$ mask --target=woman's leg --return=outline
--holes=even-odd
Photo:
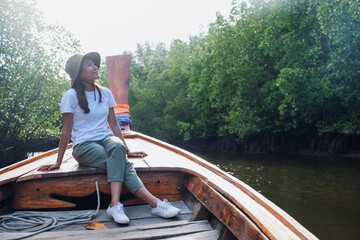
[[[90,142],[85,142],[78,145],[74,147],[73,151],[73,155],[76,160],[82,165],[91,167],[95,167],[107,170],[107,163],[108,159],[107,155],[108,155],[105,149],[101,144],[101,141],[88,141]],[[113,206],[120,202],[120,195],[122,187],[122,181],[114,181],[110,183],[111,197],[111,206]],[[122,178],[113,177],[108,175],[108,179],[121,180]],[[113,167],[117,167],[112,164],[111,165]]]
[[[122,224],[127,224],[131,221],[130,220],[126,215],[124,211],[124,206],[120,202],[120,197],[122,186],[122,182],[114,181],[115,182],[110,182],[111,196],[111,201],[110,205],[107,210],[107,213],[111,215],[113,218],[115,222]]]
[[[116,181],[110,183],[112,198],[111,206],[117,203],[116,200],[120,198],[117,191],[121,192],[122,182],[125,184],[129,191],[130,191],[136,196],[148,203],[149,203],[151,207],[156,207],[158,199],[147,190],[144,186],[141,181],[138,177],[132,163],[127,160],[126,155],[126,151],[120,139],[114,136],[109,136],[101,142],[108,153],[108,161],[107,159],[108,166],[112,166],[108,171],[108,176],[111,175],[116,175],[117,172],[119,176],[118,179],[124,180],[120,183]],[[122,168],[123,170],[124,174],[119,174]],[[109,174],[109,170],[111,172],[116,172],[113,174]]]
[[[107,154],[106,165],[107,174],[108,178],[108,182],[124,182],[125,177],[126,173],[126,161],[127,163],[126,155],[126,151],[121,141],[118,137],[113,136],[109,136],[107,137],[101,141],[101,144],[105,150]]]
[[[146,202],[153,208],[157,207],[157,202],[161,200],[159,199],[150,193],[145,187],[142,187],[136,191],[135,194],[136,196]]]
[[[109,182],[118,181],[123,182],[130,192],[131,192],[136,196],[135,192],[144,186],[133,167],[133,163],[129,162],[126,156],[126,150],[121,141],[118,137],[113,136],[109,136],[102,141],[102,145],[103,145],[108,155],[107,162],[107,166],[108,180]]]
[[[151,212],[152,214],[160,216],[164,218],[171,218],[176,216],[181,212],[179,208],[174,207],[165,199],[162,201],[153,195],[144,187],[142,187],[136,191],[135,195],[141,199],[147,202],[152,208]]]
[[[104,142],[106,138],[104,140],[89,142],[75,146],[73,153],[74,157],[78,160],[79,163],[87,166],[98,167],[107,170],[108,181],[110,185],[111,197],[111,201],[110,205],[107,210],[107,213],[111,215],[115,222],[122,224],[127,224],[130,222],[129,218],[125,214],[123,205],[120,202],[120,196],[122,187],[122,183],[124,178],[125,172],[125,167],[124,158],[118,157],[117,156],[121,155],[123,150],[119,147],[109,141],[108,148],[106,148]]]
[[[108,180],[113,188],[115,189],[111,189],[112,199],[112,204],[115,204],[120,197],[122,182],[125,184],[129,191],[141,199],[150,204],[151,207],[153,208],[151,212],[156,215],[166,218],[174,217],[180,213],[180,209],[174,207],[166,201],[161,201],[149,192],[144,186],[140,179],[137,175],[132,163],[130,163],[126,157],[126,151],[123,145],[121,140],[117,137],[113,136],[109,136],[102,141],[102,145],[103,145],[108,155],[106,163],[107,163]],[[110,181],[111,178],[114,181]],[[121,222],[116,220],[114,221]]]
[[[111,197],[111,201],[110,206],[113,207],[117,205],[120,201],[120,197],[122,188],[122,182],[114,181],[116,182],[110,182]]]
[[[128,189],[131,192],[136,196],[148,203],[149,203],[151,207],[157,207],[157,201],[161,201],[150,193],[144,186],[133,167],[133,163],[129,162],[126,156],[126,151],[120,139],[114,136],[106,138],[103,142],[104,146],[108,153],[108,162],[113,158],[115,159],[111,161],[121,162],[122,166],[115,166],[111,168],[111,171],[119,171],[118,168],[124,169],[124,175],[121,175],[121,178]],[[112,197],[112,200],[117,200]],[[117,189],[114,185],[114,189]]]

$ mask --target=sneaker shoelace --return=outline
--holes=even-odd
[[[159,205],[159,207],[165,210],[167,210],[170,206],[171,208],[171,205],[168,201],[167,199],[164,199],[162,203],[162,204]]]
[[[118,205],[114,207],[114,209],[117,213],[122,214],[124,214],[124,209],[123,205]]]

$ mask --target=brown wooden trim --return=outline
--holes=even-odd
[[[68,197],[84,197],[90,195],[96,191],[95,181],[98,181],[99,191],[105,194],[110,194],[110,188],[107,179],[107,174],[102,174],[80,175],[56,178],[40,179],[31,180],[17,183],[10,183],[14,191],[11,203],[14,209],[46,209],[67,208],[76,207],[73,203],[63,201],[56,199],[50,196],[56,195]],[[160,198],[166,198],[172,201],[183,200],[187,189],[183,186],[184,174],[180,172],[153,172],[145,171],[143,172],[139,172],[138,175],[146,187],[151,193]],[[134,198],[125,201],[126,205],[142,202]],[[129,192],[124,185],[122,192],[122,195],[127,195]]]
[[[234,205],[230,202],[201,179],[193,176],[190,176],[185,180],[184,184],[187,188],[204,206],[226,226],[238,239],[269,239],[249,218]],[[275,239],[275,237],[271,235],[271,239]]]
[[[17,180],[17,177],[12,177],[5,180],[1,181],[0,182],[0,186],[5,185],[9,183],[14,182]]]
[[[17,180],[15,181],[17,182],[21,182],[38,179],[55,178],[63,177],[72,176],[84,175],[95,174],[98,172],[96,168],[89,168],[91,167],[82,169],[79,170],[66,172],[58,171],[40,172],[38,174],[34,174],[24,177],[19,176]]]
[[[14,195],[11,202],[14,209],[44,209],[67,208],[76,207],[73,203],[62,201],[51,197],[52,194],[70,197],[83,197],[91,194],[96,191],[95,180],[98,180],[99,184],[99,188],[103,193],[103,188],[108,187],[106,183],[106,175],[88,176],[77,176],[57,178],[31,180],[19,183],[11,183],[14,190]]]
[[[8,166],[1,169],[0,170],[0,174],[2,174],[9,171],[19,167],[35,161],[42,158],[55,154],[58,152],[58,148],[56,148],[39,155],[29,158],[19,162],[13,164]],[[68,144],[67,147],[67,149],[72,147],[72,144]]]

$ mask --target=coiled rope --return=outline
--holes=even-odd
[[[14,240],[23,239],[57,227],[74,223],[81,222],[85,222],[91,220],[98,213],[100,206],[100,196],[98,184],[98,181],[95,181],[96,188],[97,194],[97,207],[96,211],[91,211],[77,215],[68,217],[57,217],[47,216],[38,212],[18,212],[11,214],[0,216],[0,232],[8,232],[12,233],[23,232],[32,232],[23,236],[9,239],[7,240]],[[11,224],[7,224],[13,221],[17,221],[17,225]]]

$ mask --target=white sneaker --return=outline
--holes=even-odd
[[[157,202],[157,206],[156,208],[152,208],[151,213],[155,215],[157,215],[164,218],[171,218],[177,216],[181,211],[181,210],[177,208],[172,206],[168,201],[167,199],[162,200],[164,201],[159,201]]]
[[[124,211],[124,206],[119,201],[118,204],[116,206],[112,207],[110,207],[110,204],[107,210],[107,213],[113,217],[114,221],[120,224],[128,224],[130,221],[128,217],[126,215]]]

